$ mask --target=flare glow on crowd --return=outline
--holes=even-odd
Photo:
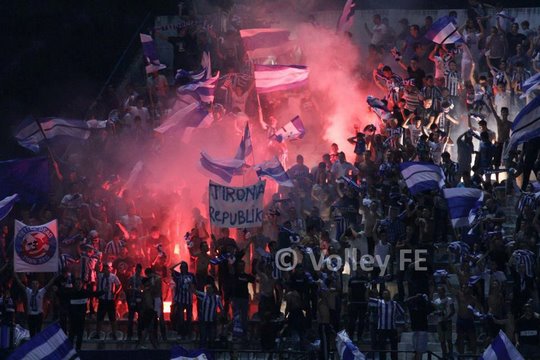
[[[110,345],[125,341],[135,347],[167,348],[174,342],[169,358],[218,357],[224,349],[278,351],[297,350],[326,360],[335,355],[341,359],[386,358],[388,341],[394,360],[410,351],[419,360],[425,353],[448,360],[458,355],[476,356],[485,348],[483,358],[532,358],[540,352],[539,278],[540,214],[540,8],[516,9],[471,0],[462,8],[421,10],[375,10],[358,0],[340,1],[329,11],[321,1],[258,1],[179,2],[177,12],[154,17],[147,15],[85,116],[24,115],[9,133],[23,157],[0,162],[0,296],[0,348],[14,351],[9,359],[46,357],[73,358],[103,341]],[[126,68],[121,79],[114,75],[120,66]]]

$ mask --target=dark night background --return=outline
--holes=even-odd
[[[25,150],[20,148],[12,138],[12,126],[27,116],[63,116],[69,118],[82,118],[139,26],[149,12],[152,16],[177,13],[177,0],[85,0],[81,1],[65,0],[43,1],[5,0],[0,2],[0,21],[2,32],[2,65],[0,69],[0,120],[2,124],[0,135],[0,160],[31,155]],[[442,7],[457,8],[466,6],[466,1],[456,0],[433,2],[410,0],[400,2],[400,7],[417,8]],[[358,7],[395,7],[394,0],[388,0],[387,6],[381,6],[380,1],[366,0]],[[512,7],[538,6],[538,2],[531,0],[512,1]],[[344,1],[322,1],[324,7],[339,8]],[[232,0],[210,0],[216,4],[225,6]]]

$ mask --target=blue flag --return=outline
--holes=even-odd
[[[25,159],[4,161],[0,162],[0,198],[4,198],[13,194],[19,194],[21,201],[27,204],[44,203],[48,202],[49,188],[49,168],[47,158],[43,157]]]
[[[171,360],[212,360],[213,358],[211,355],[211,353],[203,349],[190,350],[186,349],[181,346],[175,346],[171,348]]]
[[[248,123],[246,123],[244,134],[243,136],[236,154],[235,159],[243,160],[252,153],[253,153],[253,146]]]
[[[0,221],[6,217],[11,211],[15,203],[19,198],[18,194],[14,194],[14,195],[9,196],[0,201]]]
[[[58,323],[53,323],[28,341],[19,347],[9,356],[8,360],[17,360],[21,359],[30,360],[40,360],[44,359],[51,360],[73,360],[80,359],[72,345]]]
[[[448,16],[443,16],[435,21],[425,35],[426,38],[438,44],[452,44],[456,43],[463,42],[463,39],[460,33],[459,33],[455,18]]]

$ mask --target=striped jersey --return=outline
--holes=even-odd
[[[221,312],[223,309],[220,295],[213,294],[211,295],[204,292],[198,291],[197,290],[196,295],[200,302],[199,309],[199,321],[208,322],[212,322],[216,320],[217,314],[218,307]]]
[[[458,96],[458,90],[461,79],[460,78],[459,72],[447,69],[444,73],[445,83],[445,87],[449,89],[450,96]]]
[[[106,255],[112,255],[116,257],[119,255],[122,248],[126,246],[124,241],[114,242],[116,241],[111,241],[106,244],[105,251],[104,251]]]
[[[526,206],[530,207],[534,210],[538,200],[538,198],[535,193],[530,193],[524,192],[526,193],[522,193],[517,205],[517,209],[519,210],[520,214]]]
[[[97,256],[92,256],[90,257],[85,254],[81,256],[80,264],[81,268],[80,277],[84,283],[92,283],[96,282],[97,278],[95,269],[97,264],[99,260]]]
[[[192,304],[192,290],[195,285],[195,278],[193,274],[188,272],[184,274],[173,270],[172,278],[174,282],[175,286],[174,297],[174,302],[181,304]]]
[[[102,291],[105,293],[99,297],[102,300],[114,300],[114,296],[116,292],[121,285],[120,281],[116,275],[112,273],[109,273],[108,276],[101,272],[98,276],[98,281],[97,283],[98,287],[98,291]]]
[[[419,108],[421,104],[421,94],[417,91],[405,91],[403,95],[403,99],[405,100],[405,109],[406,109],[412,112],[416,112],[417,108]]]
[[[405,310],[397,302],[392,300],[387,302],[381,299],[373,298],[369,298],[369,306],[377,309],[377,314],[378,318],[377,325],[377,329],[382,330],[392,330],[396,329],[396,315],[403,316]]]

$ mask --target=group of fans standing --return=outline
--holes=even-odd
[[[131,88],[123,101],[111,91],[95,111],[97,117],[114,109],[114,125],[100,131],[60,163],[54,162],[54,193],[51,202],[42,208],[18,207],[6,220],[0,238],[2,262],[0,308],[3,329],[13,325],[23,307],[31,336],[40,331],[44,318],[57,318],[80,350],[85,331],[103,339],[103,322],[106,316],[111,324],[111,339],[118,339],[116,319],[127,317],[127,341],[133,338],[135,318],[139,346],[149,338],[154,348],[174,330],[181,340],[199,339],[201,347],[221,346],[214,342],[229,334],[241,342],[258,333],[262,350],[273,350],[283,337],[307,349],[319,339],[320,358],[328,359],[334,334],[344,328],[364,351],[367,338],[383,360],[387,341],[397,351],[400,333],[408,328],[413,332],[412,346],[418,360],[427,351],[428,335],[436,327],[443,357],[471,353],[483,348],[502,328],[527,359],[538,355],[540,319],[537,313],[540,290],[537,261],[540,226],[540,209],[535,193],[540,191],[540,184],[529,181],[530,173],[540,171],[539,142],[533,139],[504,159],[502,155],[510,135],[511,119],[535,93],[522,97],[521,83],[539,69],[540,36],[526,22],[514,23],[501,7],[497,16],[489,17],[484,4],[471,0],[467,19],[458,19],[464,43],[438,46],[424,39],[433,19],[426,17],[424,26],[409,25],[407,19],[400,20],[401,32],[393,30],[389,22],[377,14],[366,28],[371,40],[365,65],[358,67],[358,83],[373,81],[381,91],[369,104],[382,120],[363,129],[355,126],[348,141],[354,145],[354,159],[351,163],[335,143],[311,169],[299,153],[287,172],[295,188],[280,188],[265,209],[265,223],[259,228],[230,230],[213,228],[197,207],[183,217],[190,219],[185,237],[169,231],[168,214],[174,203],[195,204],[188,189],[176,194],[165,188],[158,195],[129,190],[117,174],[124,160],[115,150],[119,143],[159,156],[163,140],[149,135],[159,116],[171,104],[168,78],[156,72],[149,77],[145,93]],[[214,111],[234,118],[249,112],[252,83],[237,31],[220,34],[190,25],[168,40],[175,44],[175,66],[193,71],[204,50],[212,55],[213,67],[229,75],[216,91]],[[476,187],[484,192],[484,205],[471,232],[452,229],[444,197],[436,191],[410,195],[401,177],[399,164],[405,161],[422,161],[441,165],[447,187]],[[62,254],[61,272],[47,283],[43,274],[18,275],[11,271],[11,220],[15,217],[30,225],[58,219]],[[315,264],[334,254],[344,258],[348,247],[389,261],[389,267],[366,271],[360,266],[337,269],[331,265],[316,269]],[[397,266],[402,253],[427,249],[426,270]],[[276,267],[276,252],[291,247],[301,260],[291,272],[281,271]],[[521,191],[512,232],[506,231],[513,218],[502,208],[513,191]],[[271,102],[263,108],[269,126],[276,126]],[[166,323],[164,303],[171,302],[170,321]],[[84,321],[96,315],[95,332]],[[188,252],[178,264],[178,246]],[[316,105],[318,93],[312,93],[309,100]],[[516,190],[515,179],[521,182],[521,190]]]

